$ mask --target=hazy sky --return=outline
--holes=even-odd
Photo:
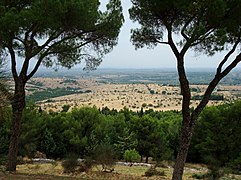
[[[135,22],[135,24],[129,19],[129,15],[128,10],[132,5],[130,0],[122,0],[123,11],[125,18],[125,22],[121,30],[119,37],[119,41],[118,46],[114,47],[113,51],[105,56],[101,65],[99,66],[102,68],[176,68],[176,61],[172,52],[169,47],[170,46],[164,45],[159,45],[153,49],[149,49],[145,48],[136,50],[130,41],[130,30],[138,26]],[[215,68],[217,65],[219,59],[224,55],[220,54],[210,57],[203,55],[197,55],[193,52],[189,52],[186,57],[186,68]],[[100,0],[102,5],[101,4],[102,9],[108,0]]]

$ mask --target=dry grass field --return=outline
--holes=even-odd
[[[137,166],[131,166],[133,167],[119,165],[115,166],[115,171],[111,173],[101,172],[98,167],[92,168],[89,172],[85,173],[65,174],[61,165],[61,162],[51,164],[28,164],[18,165],[16,173],[0,172],[0,180],[8,180],[6,179],[15,180],[27,180],[34,179],[43,180],[47,179],[56,180],[60,179],[63,180],[76,179],[80,179],[107,180],[105,179],[114,180],[155,180],[166,180],[171,179],[173,169],[172,167],[160,168],[157,169],[165,172],[165,176],[154,176],[148,177],[144,176],[146,171],[149,167]],[[207,173],[207,169],[205,165],[191,164],[187,164],[185,168],[183,180],[193,180],[192,175],[197,174],[203,174]],[[231,179],[241,180],[241,176],[229,174],[220,179],[226,180]]]
[[[63,105],[70,105],[71,109],[75,107],[87,106],[100,108],[107,107],[110,109],[114,109],[119,110],[125,107],[134,111],[137,111],[141,109],[146,110],[151,109],[159,111],[174,110],[181,110],[181,104],[182,98],[179,86],[157,84],[153,83],[130,83],[126,84],[120,83],[109,83],[94,79],[77,78],[71,79],[65,78],[61,78],[37,77],[39,78],[34,78],[26,85],[26,94],[31,95],[37,92],[41,92],[51,90],[52,95],[56,93],[56,97],[52,97],[47,99],[38,101],[37,103],[43,110],[50,111],[58,111],[62,110]],[[218,85],[213,93],[224,97],[224,101],[218,101],[210,100],[209,105],[218,105],[227,102],[231,102],[240,98],[241,96],[241,85]],[[202,95],[207,87],[207,85],[191,85],[191,90],[192,96]],[[66,89],[70,92],[70,95],[57,95],[56,89]],[[199,100],[191,100],[191,106],[194,107],[198,104]],[[9,82],[10,86],[13,86],[12,82]]]
[[[67,88],[78,89],[82,92],[89,91],[88,93],[79,93],[77,90],[76,93],[70,95],[57,97],[46,100],[41,101],[37,103],[43,110],[50,111],[58,111],[62,110],[62,106],[66,104],[70,105],[71,108],[85,106],[95,106],[99,108],[107,107],[111,109],[115,109],[119,110],[125,107],[134,111],[138,111],[142,108],[145,110],[152,109],[160,111],[173,110],[181,110],[181,102],[182,98],[180,94],[180,89],[178,86],[155,84],[126,84],[104,83],[99,82],[94,80],[86,79],[68,80],[61,78],[34,78],[31,83],[27,85],[27,94],[48,89],[52,89],[61,88]],[[241,93],[241,86],[221,86],[221,85],[216,88],[215,93],[223,96],[226,101],[232,101],[238,99],[237,94]],[[191,85],[192,93],[193,96],[198,95],[202,95],[205,89],[206,89],[206,85]],[[210,101],[208,105],[217,105],[222,103],[225,101]],[[191,101],[191,106],[195,107],[198,103],[197,99]],[[31,91],[34,87],[34,91]]]

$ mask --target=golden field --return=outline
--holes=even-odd
[[[76,88],[81,89],[82,92],[89,91],[86,93],[80,93],[76,90],[75,94],[57,97],[40,101],[36,103],[44,110],[49,111],[57,111],[62,110],[63,105],[70,105],[71,108],[85,106],[95,106],[98,108],[108,107],[109,109],[113,109],[119,110],[125,107],[134,111],[137,111],[141,109],[145,110],[152,109],[160,111],[173,110],[181,110],[181,104],[182,98],[179,86],[156,84],[146,84],[142,83],[138,84],[127,84],[105,83],[89,79],[77,79],[73,80],[62,78],[33,78],[27,86],[27,95],[37,91],[42,91],[48,89],[52,89],[61,88]],[[216,105],[238,99],[238,94],[241,94],[241,86],[229,86],[219,85],[213,93],[224,96],[224,101],[210,101],[208,105]],[[202,95],[208,85],[191,85],[192,96]],[[196,100],[191,100],[191,106],[194,107],[200,102]],[[34,91],[30,91],[31,87],[36,89]]]

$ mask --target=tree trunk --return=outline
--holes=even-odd
[[[14,96],[12,102],[12,125],[11,136],[10,140],[8,158],[7,171],[16,171],[17,160],[18,148],[19,140],[21,129],[21,124],[22,114],[25,107],[25,89],[24,91],[25,83],[22,81],[18,81],[20,82],[15,82],[15,91]]]
[[[173,176],[172,175],[172,180],[182,180],[183,173],[186,159],[188,152],[189,146],[191,142],[192,136],[194,129],[194,124],[195,120],[191,119],[193,120],[189,121],[189,118],[183,120],[184,122],[182,126],[182,133],[181,138],[180,145],[178,153],[174,167]]]
[[[148,163],[148,158],[150,157],[146,156],[145,164],[146,163]]]

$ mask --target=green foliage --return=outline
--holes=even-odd
[[[157,161],[174,159],[178,150],[179,134],[182,117],[179,111],[167,111],[163,112],[151,111],[142,112],[142,116],[137,112],[133,112],[127,109],[121,111],[109,110],[100,111],[95,108],[84,107],[79,109],[74,109],[66,113],[57,112],[52,115],[40,110],[35,104],[28,104],[24,111],[19,155],[32,157],[35,151],[39,151],[46,152],[47,157],[61,158],[72,152],[83,158],[87,156],[96,157],[98,163],[102,163],[104,168],[113,169],[112,165],[105,165],[110,162],[108,158],[111,158],[114,163],[117,159],[117,157],[125,159],[124,155],[126,150],[136,149],[138,153],[144,156],[148,155],[153,157]],[[232,168],[235,172],[240,171],[241,164],[240,157],[241,126],[240,122],[241,112],[241,102],[238,101],[234,103],[207,107],[203,112],[200,117],[196,127],[196,132],[190,148],[190,152],[188,156],[188,162],[194,162],[205,163],[213,171],[214,177],[217,169],[217,173],[225,172],[222,167],[226,166]],[[0,155],[6,156],[9,142],[11,121],[11,109],[8,107],[3,107],[0,122],[0,140],[1,138]],[[78,166],[77,171],[88,169],[89,165],[83,164],[83,167]],[[112,155],[113,150],[115,155]]]
[[[7,155],[8,145],[9,147],[10,132],[11,120],[10,122],[11,116],[11,111],[9,107],[0,107],[0,145],[0,155]]]
[[[208,177],[208,179],[215,180],[219,180],[223,175],[224,177],[224,173],[225,174],[223,170],[222,170],[218,167],[214,166],[210,166],[209,168],[210,172],[206,174],[206,177]]]
[[[146,114],[141,117],[135,116],[133,116],[130,123],[131,131],[133,131],[136,135],[137,140],[138,142],[136,150],[141,154],[139,155],[145,156],[147,157],[146,162],[148,161],[148,157],[152,156],[156,160],[160,161],[163,159],[171,159],[174,155],[173,153],[175,148],[177,148],[175,143],[172,140],[178,141],[179,128],[175,129],[172,126],[172,124],[176,126],[176,127],[180,125],[178,122],[180,118],[180,114],[175,113],[176,117],[173,116],[167,117],[169,116],[163,117],[161,115],[162,113],[151,111],[150,112],[146,111]],[[172,149],[171,144],[172,142],[174,146],[174,149]],[[172,111],[165,114],[171,113],[170,114],[172,115]]]
[[[173,152],[175,152],[177,135],[178,135],[180,113],[174,112],[159,112],[149,111],[143,112],[143,118],[137,114],[126,109],[120,112],[114,111],[106,112],[105,110],[106,115],[95,108],[84,107],[79,109],[74,109],[66,113],[60,113],[48,114],[43,111],[39,111],[39,108],[33,104],[29,104],[25,109],[23,119],[22,132],[20,140],[20,154],[32,157],[36,151],[40,151],[45,152],[48,157],[60,158],[71,152],[77,154],[81,157],[92,156],[94,150],[102,144],[110,144],[115,150],[116,155],[120,158],[122,158],[126,150],[136,149],[139,154],[145,150],[146,150],[145,154],[148,154],[156,159],[169,159],[174,156]],[[7,153],[8,144],[9,140],[11,116],[4,110],[6,119],[3,121],[1,126],[4,131],[0,131],[0,137],[5,140],[1,142],[7,144],[0,147],[2,153]],[[142,133],[146,133],[146,135],[140,134]],[[145,145],[142,148],[141,144]]]
[[[34,92],[34,93],[28,96],[27,96],[26,100],[28,101],[30,100],[35,102],[47,99],[49,99],[61,96],[75,94],[79,92],[74,91],[71,89],[59,88],[55,88],[57,89],[46,89],[48,90]]]
[[[145,103],[144,103],[142,104],[142,108],[144,108],[148,105]]]
[[[192,178],[199,179],[203,179],[207,177],[207,175],[205,174],[194,174],[193,173]]]
[[[237,171],[241,171],[241,152],[240,155],[233,160],[230,164],[230,165],[232,168],[233,169]]]
[[[141,48],[145,46],[152,48],[161,42],[168,44],[169,42],[162,41],[166,30],[172,33],[180,34],[182,36],[178,40],[177,44],[182,48],[192,48],[197,51],[202,51],[207,54],[212,55],[218,51],[224,50],[224,45],[231,42],[232,43],[238,39],[236,38],[241,36],[239,30],[241,19],[240,17],[236,17],[232,12],[240,10],[239,1],[233,1],[231,2],[223,0],[205,1],[199,1],[173,0],[169,1],[165,0],[158,1],[150,0],[132,0],[133,6],[129,11],[130,13],[130,17],[133,21],[137,21],[141,26],[137,29],[131,30],[132,34],[131,39],[136,48]]]
[[[155,94],[155,91],[154,90],[150,90],[150,94]]]
[[[38,144],[40,136],[44,130],[43,122],[43,118],[47,116],[43,115],[46,113],[41,114],[39,111],[39,108],[34,104],[30,102],[31,103],[28,103],[23,113],[23,115],[22,122],[23,120],[22,127],[22,132],[24,132],[25,133],[21,133],[19,145],[20,146],[19,151],[20,154],[24,156],[27,156],[32,157],[37,149]]]
[[[68,111],[70,107],[70,105],[63,105],[62,107],[62,111],[60,112],[68,112]]]
[[[130,129],[127,127],[126,126],[123,130],[123,132],[119,134],[118,138],[117,136],[117,141],[114,145],[115,149],[117,149],[117,150],[121,156],[125,155],[126,151],[130,149],[135,149],[137,146],[138,142],[136,138],[136,136],[134,132],[130,132]],[[125,160],[125,157],[124,158]]]
[[[212,94],[209,99],[212,100],[220,101],[224,101],[224,96],[222,95],[216,94]],[[192,97],[192,100],[202,100],[203,98],[203,96],[201,95],[196,95]]]
[[[71,149],[77,153],[84,154],[89,153],[87,152],[94,148],[92,145],[95,146],[95,142],[91,141],[95,139],[91,139],[90,137],[96,135],[91,133],[95,131],[96,126],[101,122],[102,117],[101,117],[99,112],[96,108],[84,107],[80,109],[74,109],[68,114],[70,117],[70,123],[66,125],[73,128],[67,129],[65,129],[64,134],[64,135],[69,141]]]
[[[102,167],[102,171],[106,171],[108,170],[112,172],[114,169],[115,163],[117,160],[117,155],[114,149],[111,145],[107,144],[100,144],[99,147],[98,145],[94,151],[94,155],[93,156],[96,163],[101,165]]]
[[[241,147],[239,141],[240,141],[241,129],[240,117],[241,113],[240,109],[241,105],[240,101],[231,104],[227,104],[214,107],[209,107],[205,109],[201,115],[199,122],[197,124],[196,131],[190,150],[189,157],[191,161],[195,161],[205,163],[209,165],[211,169],[219,168],[225,166],[230,166],[235,169],[235,167],[239,168],[238,164],[234,167],[232,165],[237,159],[237,163],[240,155],[240,149]]]
[[[90,157],[85,157],[85,160],[79,163],[79,167],[78,171],[81,172],[87,172],[91,169],[94,164],[95,166],[95,161]]]
[[[22,132],[20,140],[20,150],[19,155],[32,157],[37,150],[46,153],[47,157],[60,158],[64,157],[70,153],[76,154],[81,158],[90,157],[103,166],[103,169],[111,170],[113,164],[118,158],[133,161],[134,157],[138,154],[145,156],[150,156],[158,162],[165,160],[173,160],[177,153],[179,138],[179,134],[182,117],[180,112],[174,111],[156,112],[158,111],[144,111],[141,117],[136,113],[126,109],[119,112],[112,110],[107,112],[106,108],[103,112],[95,108],[84,107],[79,109],[74,109],[66,113],[47,114],[46,112],[42,111],[34,104],[28,104],[24,111],[23,119]],[[240,171],[240,156],[241,126],[240,122],[241,112],[241,101],[235,103],[209,107],[204,110],[198,122],[188,157],[188,161],[193,162],[198,162],[207,164],[212,169],[219,169],[224,166],[228,166],[235,171]],[[10,134],[11,118],[11,111],[9,107],[4,107],[0,124],[0,140],[1,138],[0,155],[5,156],[7,152]],[[88,170],[89,165],[85,163],[77,168],[77,171]]]
[[[55,142],[50,131],[46,128],[44,132],[41,137],[40,144],[40,150],[46,154],[53,154],[54,150],[55,152],[56,146]]]
[[[0,16],[0,36],[5,37],[0,40],[1,50],[3,50],[10,47],[15,49],[18,56],[29,58],[37,57],[46,66],[60,65],[69,68],[78,63],[84,58],[88,69],[99,65],[102,55],[109,52],[117,42],[117,37],[123,22],[122,8],[119,0],[110,0],[107,6],[107,11],[102,13],[99,9],[100,4],[98,0],[84,1],[59,1],[61,0],[47,1],[43,0],[39,1],[29,1],[25,3],[19,2],[14,3],[6,1],[0,3],[0,7],[1,11]],[[14,39],[14,45],[7,43]],[[82,47],[89,43],[89,49]],[[99,52],[95,54],[91,54],[91,52]],[[41,40],[42,44],[38,44]]]
[[[77,156],[73,154],[69,154],[66,158],[62,163],[62,167],[64,168],[64,173],[72,173],[76,171],[78,164],[78,158]]]
[[[123,157],[125,161],[130,162],[135,162],[139,160],[140,160],[141,156],[139,154],[135,149],[130,149],[132,150],[127,150],[124,152],[124,156]]]

